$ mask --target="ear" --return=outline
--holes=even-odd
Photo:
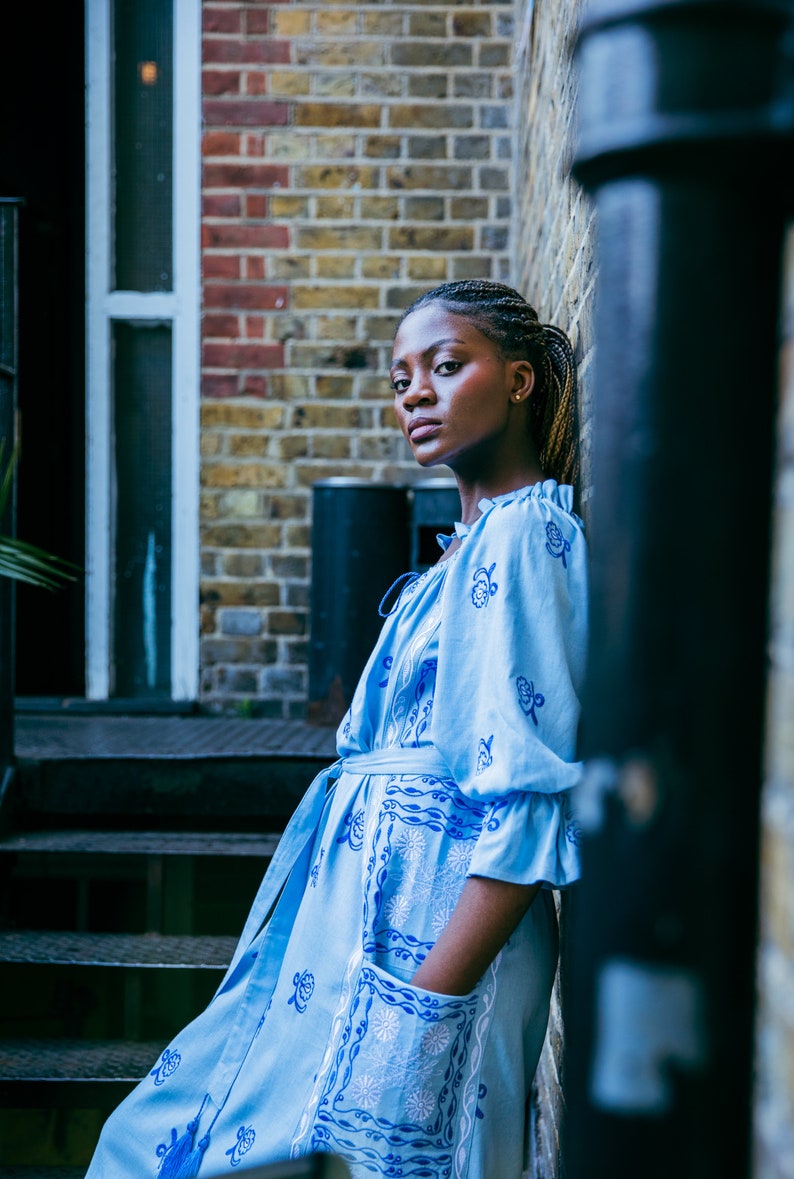
[[[530,362],[523,360],[510,362],[510,400],[514,403],[518,403],[528,398],[534,389],[535,379],[534,369]]]

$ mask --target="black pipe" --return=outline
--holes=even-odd
[[[18,333],[17,328],[18,294],[18,214],[22,199],[0,197],[0,441],[2,448],[1,480],[7,469],[15,446],[17,434]],[[5,794],[12,771],[14,746],[14,690],[15,656],[14,627],[15,593],[14,581],[0,576],[0,806]],[[14,480],[0,523],[0,534],[16,536],[16,485]]]
[[[593,194],[598,224],[593,484],[591,645],[582,734],[588,771],[581,794],[585,879],[573,903],[566,956],[569,987],[566,1020],[568,1117],[564,1143],[568,1179],[747,1176],[750,1166],[754,982],[763,704],[781,244],[790,195],[786,167],[794,136],[790,4],[678,0],[656,3],[592,0],[578,39],[580,137],[574,173]]]

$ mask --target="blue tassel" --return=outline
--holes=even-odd
[[[159,1170],[159,1179],[193,1179],[197,1176],[205,1152],[209,1144],[209,1134],[202,1136],[194,1150],[194,1140],[200,1115],[187,1124],[185,1134],[176,1141],[175,1136],[176,1131],[172,1131],[172,1144],[164,1150]]]

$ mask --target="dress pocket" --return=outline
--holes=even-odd
[[[388,1176],[423,1176],[444,1179],[455,1174],[455,1157],[470,1135],[476,1114],[483,1022],[492,1007],[485,1000],[487,985],[465,996],[440,995],[405,983],[369,961],[361,966],[316,1110],[309,1148],[336,1152],[363,1166],[361,1171]]]

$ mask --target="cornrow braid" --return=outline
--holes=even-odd
[[[517,291],[503,284],[486,280],[472,279],[443,284],[425,293],[407,308],[400,322],[417,309],[431,302],[440,302],[449,311],[467,318],[497,346],[505,359],[526,359],[532,364],[537,380],[529,401],[530,427],[542,469],[558,482],[576,485],[579,474],[579,458],[576,389],[576,369],[572,346],[566,334],[557,326],[541,324],[535,310]]]

